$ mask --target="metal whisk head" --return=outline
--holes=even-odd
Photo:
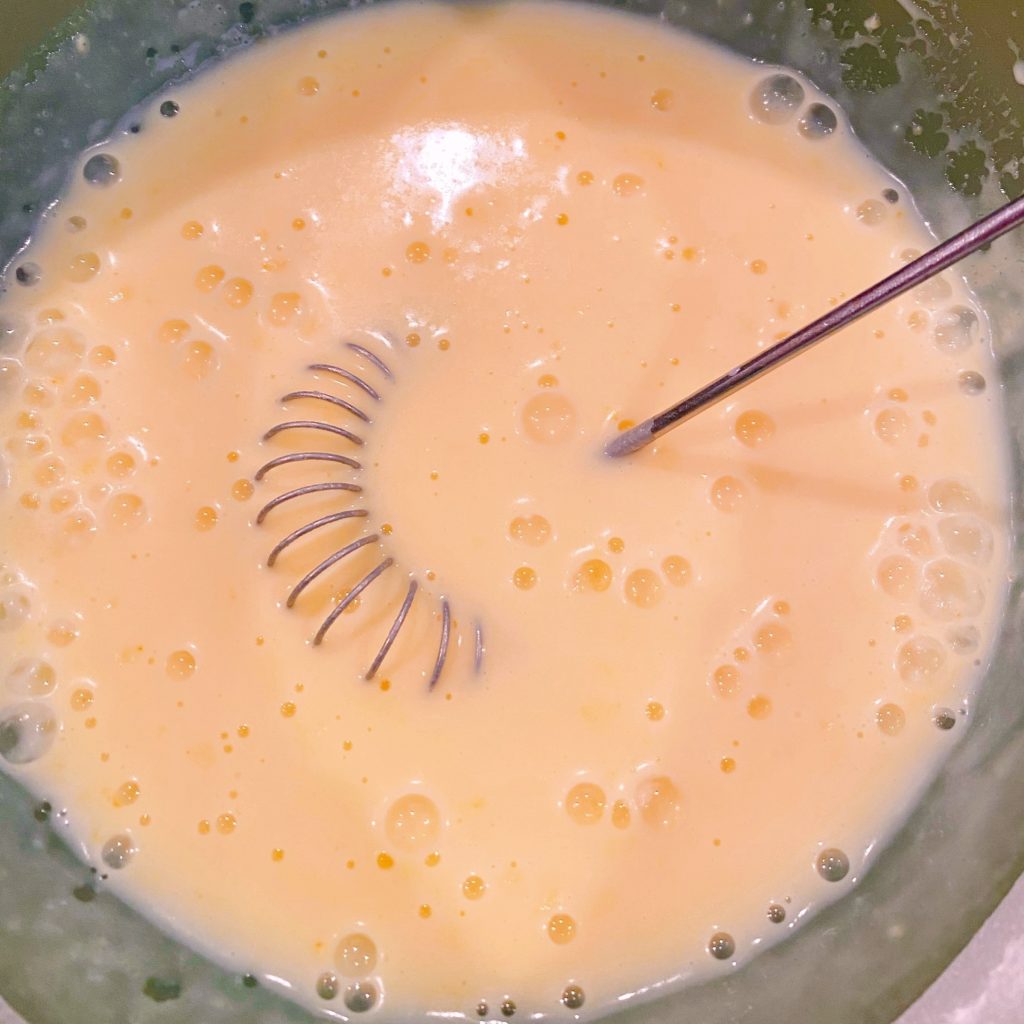
[[[281,506],[310,496],[336,493],[339,497],[362,503],[363,487],[354,481],[321,480],[281,492],[265,503],[254,520],[259,527]],[[286,607],[291,609],[313,583],[340,566],[354,553],[382,541],[379,533],[373,532],[346,543],[311,568],[297,581],[286,599]],[[267,568],[273,568],[284,551],[302,538],[352,520],[368,519],[370,512],[366,507],[345,507],[317,517],[286,534],[268,553]],[[366,442],[361,434],[323,419],[290,419],[275,424],[263,436],[264,443],[284,434],[317,432],[332,442],[359,448]],[[257,483],[282,466],[308,463],[311,467],[342,466],[358,474],[364,466],[349,454],[323,450],[297,450],[271,459],[255,473]],[[340,616],[381,577],[397,566],[394,557],[386,556],[356,582],[329,612],[312,639],[313,646],[320,646]],[[285,406],[298,401],[318,402],[340,410],[353,420],[351,426],[363,432],[374,423],[370,413],[347,399],[317,388],[290,391],[280,399]],[[367,681],[376,675],[406,623],[416,598],[422,593],[418,580],[412,576],[394,619],[365,674]],[[306,370],[343,381],[365,395],[372,405],[384,401],[380,390],[360,372],[332,363],[313,363]],[[447,596],[440,596],[440,636],[427,687],[434,689],[451,654],[453,622],[451,604]],[[380,355],[360,343],[349,341],[342,346],[346,353],[355,355],[387,383],[395,379],[391,367]],[[474,670],[480,671],[484,652],[483,631],[479,621],[473,625]],[[373,335],[383,348],[390,350],[391,342],[383,335]]]

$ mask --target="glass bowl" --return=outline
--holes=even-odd
[[[961,739],[909,819],[855,890],[741,969],[700,985],[632,1003],[609,1020],[650,1024],[690,1020],[708,1024],[852,1024],[889,1024],[921,993],[965,945],[1024,869],[1024,701],[1019,697],[1024,648],[1020,532],[1014,514],[1012,579],[1001,634]],[[1024,66],[1012,40],[1014,10],[1001,0],[907,0],[619,0],[613,5],[695,31],[749,57],[800,69],[847,111],[862,142],[909,187],[938,234],[945,234],[1024,189]],[[0,1022],[132,1024],[281,1024],[315,1019],[248,976],[230,975],[168,938],[101,888],[63,842],[60,809],[37,804],[9,778],[0,774]],[[208,0],[97,0],[75,10],[4,84],[0,94],[0,267],[21,248],[37,214],[58,194],[80,149],[132,126],[134,104],[204,64],[321,13],[358,6],[338,0],[261,0],[239,3]],[[1011,236],[967,264],[966,273],[990,314],[1005,398],[1015,510],[1020,499],[1024,421],[1024,333],[1019,328],[1021,239]],[[26,5],[0,0],[20,11],[4,12],[5,46],[30,41],[41,19],[57,20],[69,0]],[[342,1017],[326,1008],[319,1017]]]

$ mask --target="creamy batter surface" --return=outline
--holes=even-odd
[[[599,455],[608,438],[815,317],[931,244],[907,193],[861,153],[843,119],[807,83],[638,18],[571,5],[524,2],[492,7],[401,3],[320,21],[270,39],[157,98],[138,113],[141,128],[83,155],[74,181],[9,270],[1,300],[0,765],[67,813],[68,833],[115,891],[230,968],[274,978],[298,1001],[344,1014],[595,1015],[621,998],[732,969],[854,884],[958,735],[1003,599],[1007,518],[998,396],[983,314],[952,274],[878,313],[636,456],[615,462]],[[411,592],[407,618],[370,680],[366,674]]]

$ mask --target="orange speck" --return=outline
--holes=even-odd
[[[394,860],[392,856],[385,852],[380,852],[377,857],[377,864],[380,869],[385,870],[390,869],[394,864]]]

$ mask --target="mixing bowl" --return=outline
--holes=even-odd
[[[1024,703],[1018,694],[1024,654],[1020,534],[1015,521],[1013,574],[1001,633],[962,737],[917,808],[856,890],[738,971],[694,987],[631,1004],[614,1019],[650,1023],[691,1020],[709,1024],[890,1024],[943,971],[1006,894],[1024,866]],[[866,146],[907,184],[938,233],[945,234],[1024,189],[1024,66],[1015,41],[1016,12],[1008,0],[616,0],[615,5],[692,30],[752,58],[796,67],[838,100]],[[23,60],[0,91],[0,266],[21,247],[37,214],[59,191],[80,149],[131,127],[133,104],[203,63],[249,45],[298,21],[357,4],[334,0],[98,0],[79,7],[65,0],[0,0],[0,72]],[[0,776],[0,1019],[40,1024],[180,1022],[278,1024],[312,1019],[250,976],[230,975],[170,940],[103,890],[63,843],[60,808],[37,804],[8,778]],[[1006,400],[1014,504],[1020,496],[1024,421],[1024,354],[1019,327],[1021,238],[1011,237],[969,262],[966,273],[989,312]],[[35,52],[29,49],[72,8],[72,12]]]

